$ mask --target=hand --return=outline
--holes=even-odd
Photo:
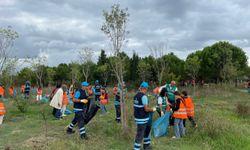
[[[171,107],[170,111],[172,114],[173,111]]]
[[[85,104],[88,103],[88,100],[86,99],[84,99],[82,100],[79,101]]]
[[[161,116],[164,116],[164,112],[162,110],[161,112]]]
[[[156,107],[151,108],[153,109],[153,112],[156,111]]]

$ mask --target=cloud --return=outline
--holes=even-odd
[[[204,0],[197,1],[179,0],[181,1],[151,0],[137,1],[129,0],[125,1],[119,0],[108,0],[104,1],[94,0],[90,1],[82,0],[67,1],[69,0],[45,0],[41,1],[27,0],[5,0],[0,2],[0,27],[6,27],[9,25],[18,32],[20,36],[15,42],[12,53],[13,56],[24,57],[33,57],[37,56],[41,53],[46,53],[48,56],[48,64],[52,66],[73,61],[77,59],[77,50],[83,47],[89,47],[95,50],[95,59],[97,59],[101,49],[105,49],[109,54],[111,49],[108,39],[100,30],[101,26],[104,21],[102,14],[102,10],[109,10],[113,4],[118,3],[124,8],[128,7],[130,15],[128,25],[128,29],[130,33],[127,38],[128,42],[123,49],[131,56],[134,50],[142,57],[146,56],[150,54],[148,47],[160,42],[164,43],[169,46],[166,52],[174,52],[179,57],[183,59],[191,52],[202,48],[220,40],[226,40],[242,48],[250,58],[249,46],[250,33],[250,5],[248,1],[244,0],[235,1],[233,0],[223,0],[219,1],[215,0],[208,1]]]

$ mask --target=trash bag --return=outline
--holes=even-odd
[[[250,88],[248,88],[248,93],[250,93]]]
[[[156,138],[167,135],[168,134],[168,130],[169,122],[170,112],[166,112],[164,115],[164,116],[161,117],[154,122],[152,126],[153,130],[154,137]]]
[[[73,112],[71,111],[67,109],[66,109],[64,113],[65,115],[69,115]]]
[[[95,116],[97,112],[100,108],[100,107],[91,100],[88,105],[88,109],[87,109],[85,114],[84,121],[85,125],[88,124],[89,121]]]
[[[41,100],[41,102],[46,103],[50,100],[49,99],[47,96],[43,96]]]

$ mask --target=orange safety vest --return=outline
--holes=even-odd
[[[100,104],[108,104],[107,94],[102,94],[100,97]]]
[[[5,109],[4,104],[3,102],[0,102],[0,115],[5,115],[6,113]]]
[[[24,85],[22,85],[21,88],[21,92],[24,93]]]
[[[190,97],[186,97],[188,98],[184,98],[185,102],[186,109],[187,113],[187,116],[189,116],[193,117],[194,115],[194,106],[193,99]]]
[[[11,97],[14,93],[14,89],[13,88],[9,88],[9,94]]]
[[[160,92],[160,88],[158,87],[156,87],[153,91],[154,94],[159,94]]]
[[[0,88],[0,96],[3,96],[5,91],[4,90],[4,89],[1,85]]]
[[[38,90],[40,89],[37,90],[37,95],[40,95],[38,96],[42,95],[42,89]]]
[[[93,86],[88,86],[88,94],[91,95],[93,94],[92,87]]]
[[[68,105],[69,101],[68,103],[68,97],[66,92],[64,92],[63,95],[63,100],[62,104],[64,105]]]
[[[176,111],[174,111],[173,116],[175,118],[182,119],[186,119],[187,118],[187,114],[186,109],[183,98],[179,96],[176,96],[176,99],[180,99],[180,106],[178,110]]]

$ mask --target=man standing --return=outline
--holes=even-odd
[[[77,123],[79,128],[80,134],[80,138],[83,139],[87,140],[88,139],[86,135],[86,131],[84,125],[85,125],[84,118],[88,105],[87,105],[89,101],[88,98],[87,92],[89,83],[85,82],[82,82],[82,86],[75,94],[74,99],[73,97],[74,107],[75,116],[74,118],[70,124],[67,129],[67,133],[70,134],[74,133],[73,128]]]
[[[95,101],[98,101],[98,105],[100,100],[101,90],[102,86],[99,84],[99,80],[96,80],[95,82],[95,86],[93,86],[92,90],[93,90],[95,97]]]
[[[140,150],[142,140],[144,140],[143,146],[144,150],[148,150],[152,149],[150,145],[151,142],[150,135],[151,126],[149,124],[149,112],[152,112],[156,110],[156,108],[149,108],[148,105],[149,104],[147,96],[145,95],[149,86],[147,82],[142,82],[140,86],[139,91],[135,96],[134,99],[134,113],[135,121],[137,125],[137,131],[135,139],[134,148],[134,150]]]
[[[25,98],[29,98],[30,93],[31,85],[29,81],[26,81],[24,88],[24,90]]]
[[[175,97],[174,92],[179,90],[177,89],[176,85],[176,82],[175,81],[171,81],[171,83],[169,84],[167,84],[161,87],[160,90],[160,92],[163,88],[167,88],[166,89],[168,97],[168,99],[171,105],[174,105],[175,103]]]

